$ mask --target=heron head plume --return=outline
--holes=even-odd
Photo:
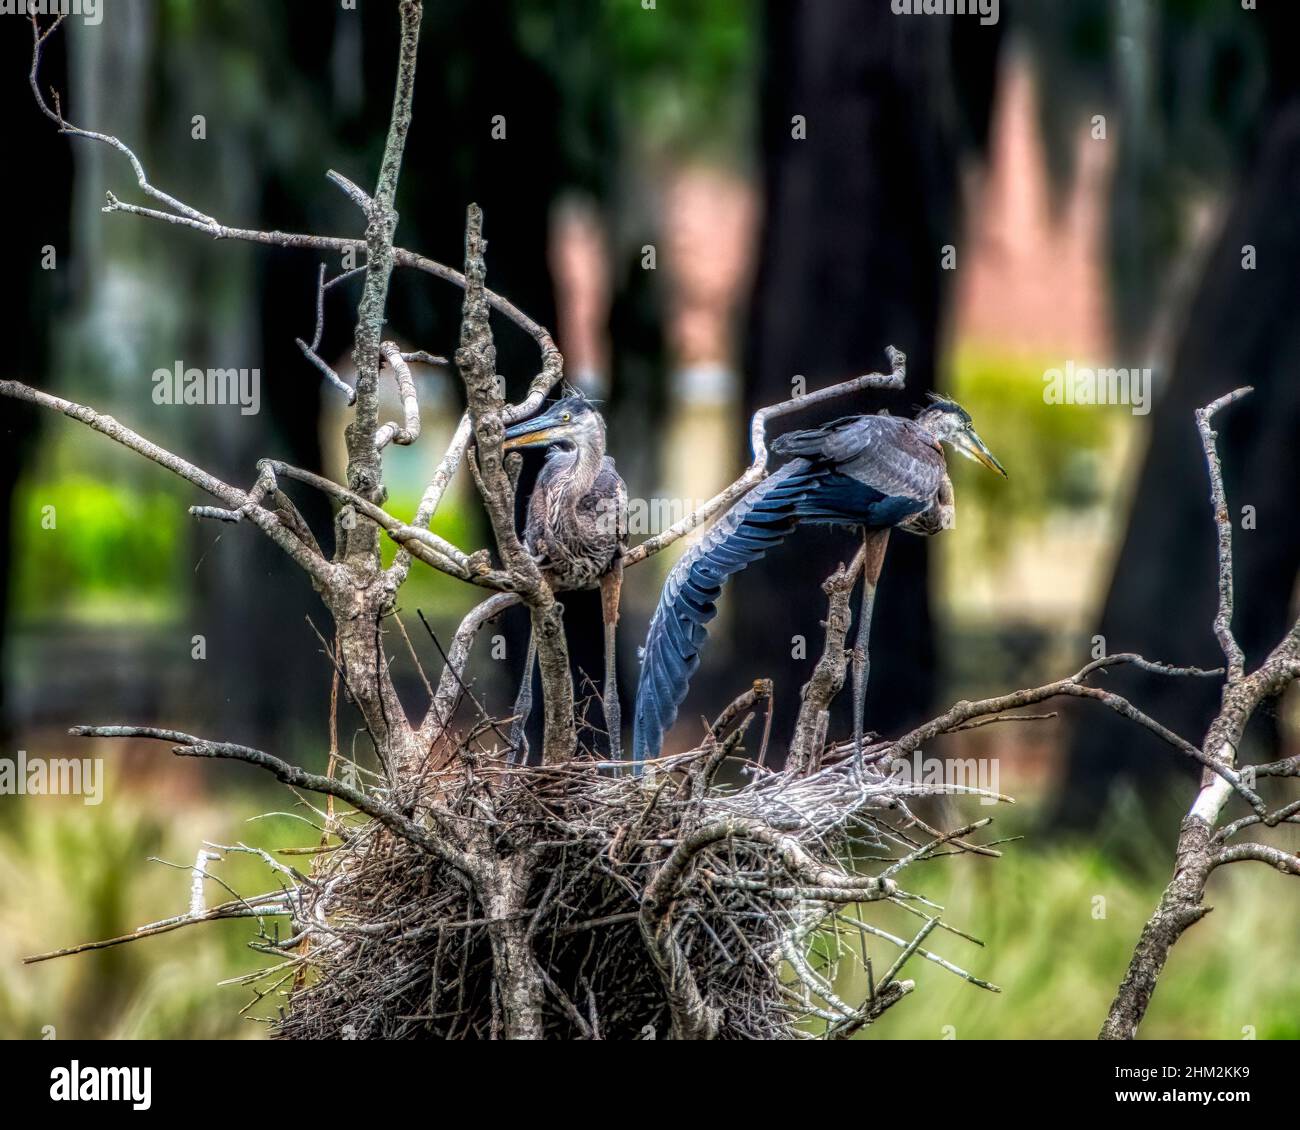
[[[604,422],[594,405],[581,395],[570,395],[555,402],[541,414],[506,428],[503,449],[510,450],[527,448],[556,447],[566,450],[597,448],[604,452]]]
[[[1007,472],[982,441],[975,430],[969,413],[953,400],[932,393],[927,395],[931,403],[917,414],[914,422],[937,441],[948,444],[964,456],[1006,477]]]

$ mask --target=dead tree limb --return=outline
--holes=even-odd
[[[129,449],[169,470],[224,503],[230,510],[245,513],[253,523],[301,567],[319,588],[329,587],[337,576],[334,566],[322,558],[313,546],[306,543],[274,514],[259,505],[261,499],[228,484],[177,455],[147,439],[114,419],[83,405],[49,394],[12,380],[0,380],[0,396],[24,401],[62,413],[88,426]]]
[[[455,358],[466,388],[475,446],[473,467],[501,559],[511,576],[512,588],[529,608],[542,683],[544,710],[543,763],[553,765],[573,758],[578,741],[573,708],[573,686],[563,628],[562,609],[537,565],[520,540],[515,527],[513,486],[505,469],[502,446],[504,436],[503,403],[496,374],[496,352],[489,321],[489,307],[483,291],[486,268],[481,209],[472,204],[467,213],[465,274],[466,280],[460,345]]]
[[[311,773],[262,751],[234,743],[207,740],[178,731],[138,726],[76,726],[68,731],[73,736],[111,738],[143,738],[173,743],[173,752],[179,756],[225,759],[245,762],[266,770],[286,785],[334,797],[343,801],[467,876],[475,875],[475,866],[469,856],[451,846],[444,836],[433,835],[424,827],[368,794],[341,781]]]
[[[464,618],[454,634],[436,691],[419,731],[421,744],[429,750],[446,732],[463,692],[464,674],[473,642],[482,627],[498,617],[507,609],[519,603],[519,599],[514,593],[499,593],[476,605]]]
[[[1263,702],[1276,696],[1300,676],[1300,621],[1254,672],[1246,674],[1244,655],[1231,629],[1234,584],[1231,523],[1212,423],[1215,414],[1252,391],[1241,387],[1196,412],[1208,476],[1217,535],[1219,601],[1213,628],[1228,665],[1219,714],[1210,724],[1200,750],[1207,764],[1197,796],[1181,824],[1175,855],[1173,875],[1149,921],[1144,927],[1100,1033],[1102,1039],[1135,1039],[1171,950],[1186,930],[1210,911],[1204,902],[1207,883],[1215,868],[1225,862],[1260,861],[1289,874],[1300,874],[1300,859],[1259,844],[1223,849],[1216,827],[1241,775],[1236,771],[1237,753],[1246,724]],[[1285,809],[1270,813],[1256,806],[1256,818],[1234,824],[1230,835],[1259,821],[1269,826],[1287,818]]]
[[[791,767],[800,773],[814,767],[825,744],[830,717],[830,704],[844,686],[849,655],[845,645],[852,618],[850,599],[865,560],[865,548],[860,548],[848,567],[842,565],[821,585],[828,598],[828,615],[824,623],[825,637],[823,652],[802,692],[802,699],[788,756]]]

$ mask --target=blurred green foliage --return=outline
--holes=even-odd
[[[178,561],[184,505],[175,492],[108,482],[82,473],[63,473],[51,478],[33,477],[22,480],[16,493],[13,522],[15,541],[24,551],[15,555],[12,581],[14,605],[17,617],[37,619],[85,617],[100,620],[174,612],[182,592]]]
[[[605,25],[614,60],[613,79],[620,109],[650,149],[666,149],[689,156],[736,160],[747,141],[754,105],[753,76],[761,27],[760,10],[751,0],[671,0],[646,9],[639,0],[604,0]]]
[[[1009,544],[1008,520],[1039,524],[1051,511],[1086,512],[1108,502],[1107,463],[1138,423],[1127,407],[1045,404],[1043,374],[1060,361],[1010,355],[968,346],[955,351],[950,372],[951,395],[970,413],[979,434],[1009,472],[1005,480],[962,458],[948,458],[963,525],[967,516],[977,520],[982,550],[996,559],[999,547]],[[977,519],[995,515],[996,522]]]
[[[182,565],[186,500],[183,493],[124,481],[109,481],[70,469],[49,474],[38,471],[21,482],[16,492],[13,521],[15,540],[24,550],[15,557],[11,581],[15,610],[24,619],[82,619],[97,622],[169,616],[177,611],[188,589]],[[483,594],[417,562],[403,591],[403,606],[457,621]],[[458,545],[474,545],[480,537],[480,525],[464,492],[452,491],[440,507],[433,530]],[[413,514],[419,506],[419,493],[396,489],[387,503],[390,513]],[[385,565],[391,564],[397,548],[390,538],[380,539]],[[53,529],[45,508],[53,507]]]
[[[485,597],[486,593],[415,560],[400,596],[401,608],[413,614],[417,608],[423,611],[433,624],[454,627],[469,609]],[[483,536],[482,526],[471,506],[477,507],[477,500],[467,500],[464,491],[450,491],[440,506],[432,527],[433,532],[462,547],[479,545]],[[393,490],[384,505],[391,514],[414,515],[419,507],[420,494]],[[381,538],[381,553],[385,567],[392,563],[398,547],[389,537]]]
[[[317,834],[300,822],[283,816],[246,823],[262,803],[246,793],[214,797],[212,802],[158,804],[158,793],[177,784],[166,772],[154,778],[149,788],[121,779],[110,756],[106,761],[106,798],[99,807],[64,798],[5,798],[0,804],[0,955],[0,1031],[9,1037],[39,1038],[48,1024],[59,1038],[249,1038],[264,1029],[238,1013],[251,998],[247,989],[218,986],[218,982],[274,963],[274,959],[247,949],[257,930],[251,919],[187,927],[136,942],[28,966],[20,960],[30,954],[127,934],[142,925],[184,913],[189,905],[192,863],[204,837],[221,842],[240,841],[269,849],[314,843]],[[208,870],[240,893],[251,894],[275,889],[275,880],[261,859],[234,853]],[[205,887],[209,907],[232,897],[214,878]],[[251,1015],[268,1015],[269,1005],[250,1009]],[[267,919],[269,932],[281,920]],[[149,861],[154,856],[176,867]]]

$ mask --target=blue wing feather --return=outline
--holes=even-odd
[[[665,733],[672,725],[700,661],[699,651],[707,635],[705,627],[717,614],[716,602],[726,581],[785,539],[797,523],[800,504],[816,491],[829,472],[800,459],[782,466],[740,501],[712,529],[677,562],[666,581],[647,636],[636,699],[633,750],[636,761],[657,756]]]
[[[716,602],[726,581],[785,540],[799,522],[830,523],[874,527],[892,526],[926,507],[930,499],[907,493],[894,494],[836,470],[834,465],[798,457],[778,469],[733,507],[711,530],[678,561],[667,578],[647,634],[637,692],[632,753],[637,762],[657,756],[700,663],[699,652],[707,637],[706,625],[717,615]]]

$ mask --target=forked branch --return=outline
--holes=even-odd
[[[1244,656],[1231,628],[1234,579],[1231,524],[1212,422],[1217,412],[1245,396],[1252,390],[1242,387],[1199,410],[1196,416],[1206,463],[1217,535],[1218,605],[1213,628],[1228,664],[1220,711],[1208,728],[1199,752],[1207,767],[1198,793],[1181,825],[1172,877],[1136,945],[1125,975],[1099,1034],[1104,1039],[1133,1039],[1143,1020],[1171,950],[1186,930],[1209,911],[1204,904],[1206,885],[1215,868],[1228,862],[1259,861],[1290,874],[1300,874],[1300,860],[1258,843],[1222,849],[1222,841],[1248,827],[1274,824],[1287,819],[1300,805],[1269,812],[1261,802],[1252,805],[1256,813],[1216,832],[1216,827],[1235,787],[1244,777],[1236,768],[1237,754],[1246,725],[1261,704],[1282,692],[1300,673],[1300,620],[1254,672],[1246,673]]]

